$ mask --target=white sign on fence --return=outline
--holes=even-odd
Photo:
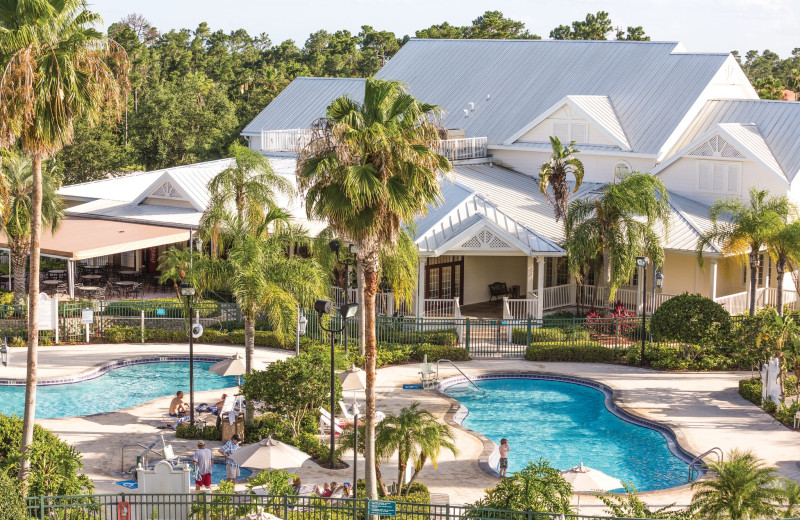
[[[93,309],[89,308],[84,308],[83,307],[81,316],[83,325],[84,324],[92,324],[93,322]]]
[[[57,328],[57,322],[58,312],[57,307],[58,301],[54,298],[50,298],[46,293],[39,293],[38,330],[53,330]]]

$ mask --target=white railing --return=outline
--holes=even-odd
[[[540,318],[539,309],[540,298],[516,299],[503,298],[504,311],[503,316],[504,319],[515,319]]]
[[[401,305],[398,309],[395,304],[393,292],[384,291],[376,294],[376,315],[393,316],[396,310],[402,315],[406,315],[410,313],[405,312],[405,305]],[[335,307],[338,308],[345,303],[344,292],[343,288],[337,287],[329,287],[329,296]],[[358,290],[354,288],[348,288],[348,301],[352,303],[359,303]]]
[[[556,286],[543,288],[541,297],[542,307],[543,311],[574,305],[575,299],[574,285],[570,284],[565,284]]]
[[[648,313],[652,314],[656,310],[665,302],[677,295],[665,293],[656,293],[653,299],[653,294],[646,294],[648,302],[647,306],[648,308]]]
[[[429,318],[456,318],[457,299],[424,299],[424,317]],[[457,311],[460,315],[460,306]]]
[[[261,132],[261,151],[278,152],[292,152],[297,153],[309,143],[312,135],[311,131],[307,129],[290,129],[288,130],[270,130]]]
[[[731,314],[737,314],[748,311],[750,307],[749,291],[742,292],[715,298],[715,301],[721,305]],[[755,302],[756,308],[773,307],[777,306],[777,288],[757,288]],[[793,311],[800,308],[800,297],[796,291],[792,290],[783,290],[783,305]]]
[[[741,313],[749,309],[749,304],[748,291],[742,292],[715,298],[714,301],[719,304],[732,315]]]
[[[487,156],[487,137],[474,137],[472,138],[454,139],[440,140],[438,148],[438,152],[446,157],[451,161],[478,158],[482,158]]]

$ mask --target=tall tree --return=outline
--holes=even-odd
[[[776,289],[777,291],[776,306],[778,314],[782,316],[784,313],[783,296],[784,279],[787,269],[800,264],[800,221],[795,220],[790,222],[781,222],[772,234],[766,238],[766,245],[769,255],[775,263],[776,271]]]
[[[565,245],[568,255],[568,269],[574,276],[579,277],[583,271],[585,259],[603,257],[603,266],[599,278],[598,288],[609,286],[609,299],[613,300],[617,288],[630,280],[635,272],[637,256],[648,256],[654,265],[659,266],[663,263],[664,254],[660,231],[668,229],[670,214],[667,189],[657,178],[648,174],[633,172],[616,183],[606,184],[586,199],[574,200],[569,206],[565,221]]]
[[[19,140],[20,149],[32,159],[31,234],[28,328],[28,355],[25,406],[19,476],[25,488],[30,466],[27,453],[33,440],[37,373],[38,319],[38,303],[43,190],[42,161],[52,156],[72,140],[74,120],[82,118],[93,124],[108,114],[119,116],[127,87],[128,58],[123,50],[106,39],[92,27],[101,21],[97,15],[87,10],[83,0],[0,0],[0,55],[6,65],[0,80],[0,147]]]
[[[379,280],[381,251],[394,247],[402,227],[426,212],[429,205],[441,198],[440,174],[452,171],[451,162],[434,151],[440,136],[432,118],[439,113],[437,107],[417,101],[397,82],[366,79],[363,104],[346,97],[337,98],[327,109],[327,117],[315,123],[313,139],[298,157],[298,186],[305,196],[308,217],[318,219],[326,219],[336,234],[349,239],[357,246],[356,261],[364,276],[362,300],[364,306],[366,374],[366,479],[368,498],[377,498],[374,467],[376,335],[375,326],[375,298]]]
[[[710,469],[716,474],[716,478],[696,481],[692,484],[693,494],[690,510],[699,518],[711,520],[745,520],[751,518],[767,518],[777,514],[777,506],[783,499],[783,492],[774,469],[766,466],[750,452],[732,451],[724,462],[711,463]]]
[[[2,214],[3,230],[8,238],[12,265],[14,300],[15,304],[24,304],[26,300],[26,281],[25,272],[31,245],[31,214],[32,206],[31,195],[33,191],[33,175],[31,159],[17,154],[7,159],[3,170],[5,185],[5,208]],[[64,213],[64,206],[61,197],[55,193],[59,186],[59,178],[51,168],[42,168],[42,188],[41,215],[42,225],[48,227],[54,234]]]
[[[550,33],[550,37],[557,40],[606,40],[609,33],[614,29],[608,13],[604,11],[598,11],[597,14],[588,13],[584,20],[573,21],[571,26],[562,25],[554,29]]]
[[[558,137],[550,136],[552,152],[549,160],[541,165],[539,183],[540,190],[547,198],[548,202],[554,205],[554,211],[556,222],[566,215],[569,202],[570,187],[568,181],[569,175],[575,178],[573,193],[578,190],[582,182],[584,174],[584,167],[581,161],[572,155],[579,152],[572,142],[566,145],[562,144]],[[552,187],[553,197],[551,197],[547,187]]]
[[[738,198],[728,198],[716,201],[710,208],[711,229],[702,235],[698,241],[696,249],[699,264],[703,266],[703,249],[713,243],[719,246],[723,254],[737,256],[748,261],[750,268],[750,315],[755,315],[758,272],[760,262],[761,250],[766,247],[768,239],[775,234],[795,209],[786,196],[771,197],[768,190],[760,190],[754,186],[749,190],[749,199],[746,203]]]

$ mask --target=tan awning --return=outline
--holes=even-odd
[[[41,254],[55,256],[75,260],[79,260],[143,249],[155,246],[186,242],[190,239],[190,230],[180,228],[87,218],[69,217],[62,220],[55,236],[47,230],[43,232],[41,242]],[[8,241],[6,235],[0,235],[0,248],[8,248]]]

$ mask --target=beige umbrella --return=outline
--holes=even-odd
[[[357,411],[356,395],[356,391],[366,389],[366,372],[352,364],[350,368],[338,374],[340,380],[344,391],[349,390],[353,390],[353,406]]]
[[[246,373],[245,361],[238,352],[234,356],[225,359],[214,364],[209,367],[209,371],[215,374],[222,376],[240,376]],[[265,369],[267,366],[260,362],[253,360],[252,369],[260,371]]]
[[[270,437],[256,443],[241,447],[229,457],[240,466],[255,469],[287,469],[300,467],[310,456],[294,447],[275,440]]]
[[[238,520],[281,520],[279,517],[263,511],[263,508],[259,508],[257,512],[241,518]]]
[[[582,461],[579,466],[560,472],[566,481],[572,485],[574,491],[606,491],[614,489],[623,488],[623,483],[618,479],[608,475],[598,470],[584,466]],[[579,509],[580,501],[580,494],[578,498],[577,508]]]

